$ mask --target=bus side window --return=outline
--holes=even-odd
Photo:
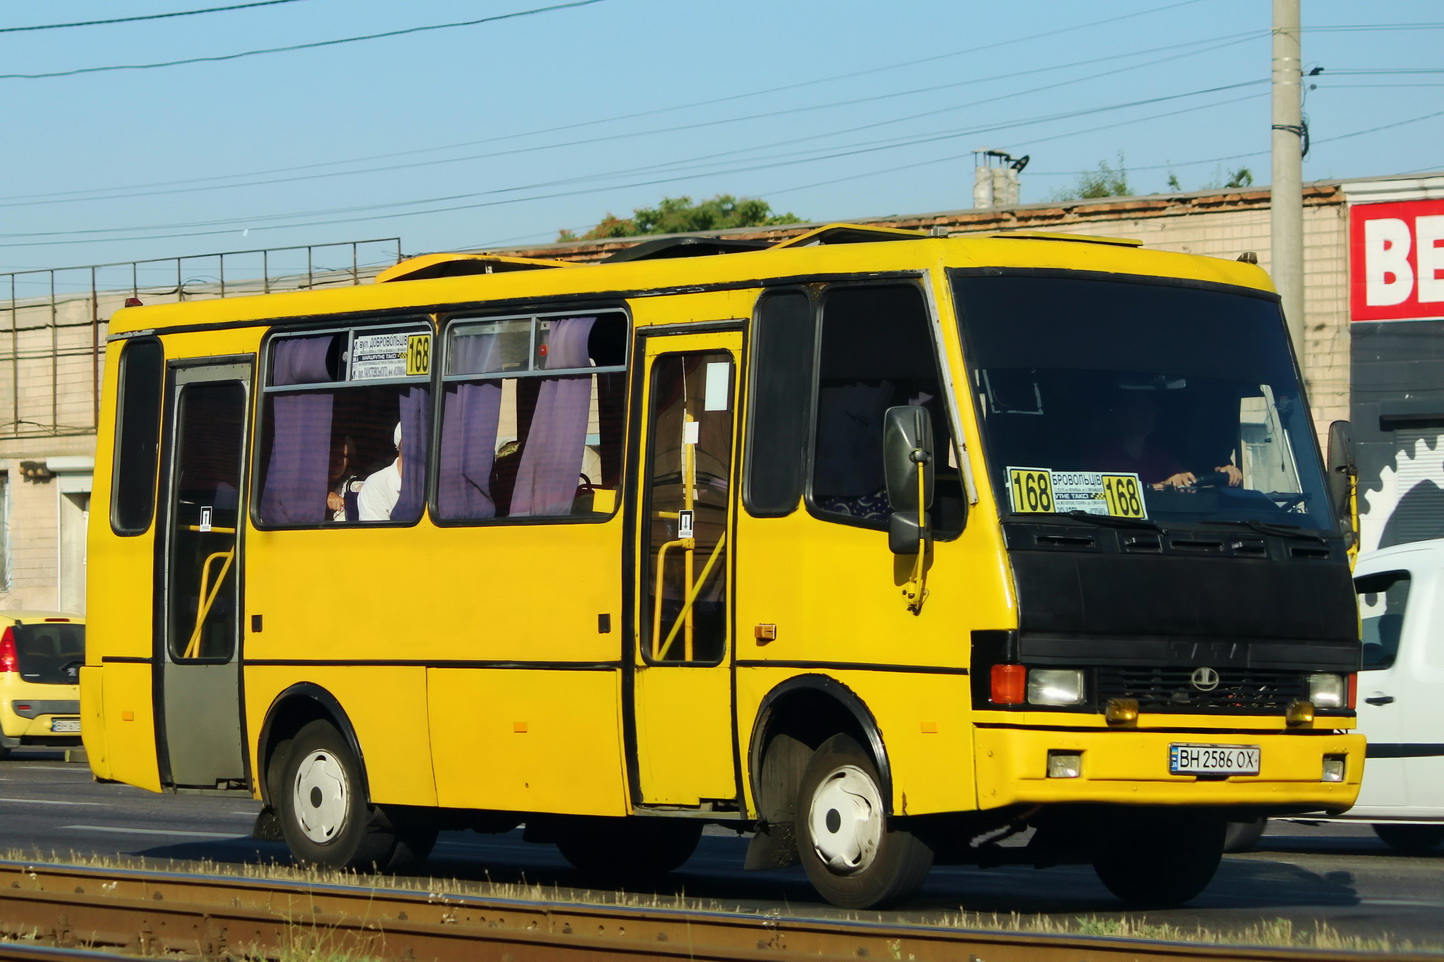
[[[366,478],[399,461],[399,488],[380,516],[369,520],[415,522],[423,512],[430,417],[429,377],[410,375],[368,355],[390,343],[430,334],[413,330],[372,332],[360,329],[315,335],[274,338],[270,343],[268,372],[261,417],[261,438],[258,448],[256,518],[263,525],[315,525],[363,520],[356,504]],[[406,439],[398,449],[398,433]]]
[[[810,503],[813,511],[824,519],[879,528],[885,527],[889,513],[882,457],[883,412],[895,405],[918,405],[930,412],[935,441],[937,484],[932,516],[935,536],[953,538],[961,531],[964,514],[963,488],[955,457],[941,454],[952,449],[951,429],[926,307],[918,290],[910,285],[836,287],[828,291],[823,306],[817,377],[816,409]]]
[[[765,294],[758,304],[754,326],[746,464],[743,497],[748,511],[755,516],[779,516],[791,513],[802,499],[806,478],[806,451],[811,419],[811,396],[815,349],[816,317],[809,296],[800,290]]]
[[[149,528],[154,513],[158,460],[160,421],[164,381],[164,353],[160,341],[153,339],[134,339],[126,342],[122,350],[120,362],[111,518],[112,529],[119,535],[140,534]]]
[[[439,520],[464,521],[527,517],[610,517],[616,506],[620,479],[625,395],[626,317],[618,312],[602,312],[594,316],[530,316],[487,320],[460,319],[447,330],[442,417],[435,512]]]

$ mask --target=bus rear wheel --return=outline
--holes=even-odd
[[[866,751],[848,735],[835,735],[816,749],[803,774],[796,807],[798,855],[812,884],[824,899],[843,908],[874,908],[896,903],[916,892],[931,868],[933,853],[924,842],[911,833],[892,826],[876,766]]]
[[[1223,818],[1197,811],[1134,811],[1114,816],[1100,834],[1094,858],[1094,870],[1108,890],[1132,909],[1168,909],[1190,901],[1207,887],[1217,871],[1223,852],[1225,825]]]
[[[361,767],[343,736],[327,721],[312,721],[301,728],[287,746],[279,765],[279,807],[282,832],[293,855],[301,862],[340,869],[370,871],[387,866],[397,846],[396,834],[383,814],[366,801]]]

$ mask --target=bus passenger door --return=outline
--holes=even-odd
[[[636,538],[635,631],[632,695],[633,799],[642,805],[687,806],[737,799],[731,702],[734,457],[741,332],[646,337],[644,355],[645,415]]]
[[[240,704],[239,635],[241,612],[239,530],[244,524],[243,466],[251,366],[249,362],[174,368],[168,386],[166,425],[169,457],[163,475],[162,532],[157,551],[157,583],[165,588],[158,599],[155,664],[159,674],[156,697],[158,748],[163,783],[169,786],[213,789],[241,786],[246,778]]]

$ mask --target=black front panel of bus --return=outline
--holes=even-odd
[[[1127,533],[1100,532],[1090,549],[1077,545],[1009,549],[1019,603],[1018,655],[1024,663],[1119,664],[1238,664],[1307,670],[1355,671],[1359,662],[1358,622],[1350,572],[1341,546],[1279,538],[1219,539],[1203,548],[1179,538],[1177,548],[1166,539],[1144,551],[1129,551]],[[1027,538],[1017,531],[1009,531],[1010,546]]]

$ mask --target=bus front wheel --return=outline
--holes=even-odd
[[[1110,820],[1099,834],[1094,863],[1095,872],[1108,890],[1131,908],[1168,908],[1184,904],[1202,892],[1213,879],[1222,858],[1226,822],[1220,817],[1195,811],[1132,811]]]
[[[313,721],[302,727],[288,745],[280,762],[279,800],[282,833],[293,855],[301,862],[335,868],[369,871],[386,866],[396,849],[396,835],[383,815],[366,801],[360,765],[343,736],[327,721]]]
[[[933,851],[912,833],[893,827],[874,761],[851,736],[835,735],[816,749],[803,774],[796,807],[798,854],[812,885],[828,901],[843,908],[870,908],[888,905],[905,899],[919,888],[932,865]]]

